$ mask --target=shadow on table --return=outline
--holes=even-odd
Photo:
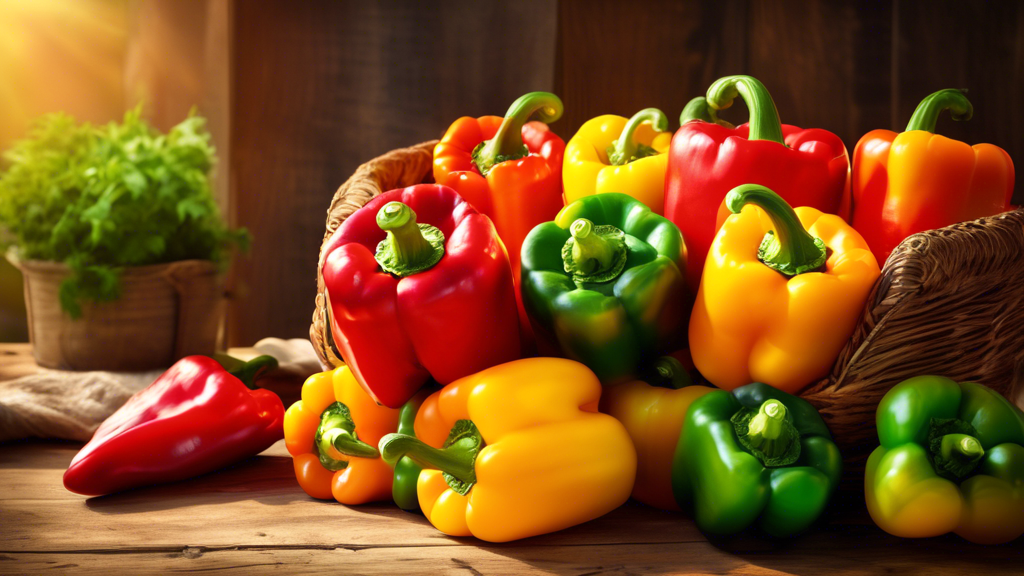
[[[107,514],[137,513],[164,510],[207,503],[217,504],[247,500],[254,500],[269,505],[283,505],[298,500],[309,499],[296,482],[291,458],[278,456],[256,456],[210,473],[182,481],[133,489],[109,495],[89,498],[84,502],[90,510]]]

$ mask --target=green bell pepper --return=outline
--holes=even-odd
[[[958,383],[940,376],[919,376],[904,381],[892,388],[879,403],[876,418],[880,446],[869,457],[865,473],[865,498],[870,515],[877,525],[890,534],[902,537],[929,537],[953,532],[974,543],[995,544],[1011,541],[1024,534],[1024,413],[998,393],[980,384]]]
[[[687,412],[681,441],[677,444],[673,462],[673,493],[680,508],[691,513],[701,531],[721,535],[734,534],[755,523],[768,534],[779,537],[789,536],[805,529],[820,516],[838,484],[842,468],[841,456],[823,420],[814,408],[804,400],[761,383],[753,383],[731,391],[715,390],[695,400]]]
[[[417,483],[422,467],[409,457],[404,457],[395,462],[392,489],[393,499],[397,506],[403,510],[411,512],[420,512],[420,507],[417,492]],[[414,425],[416,416],[424,400],[436,389],[432,386],[426,386],[403,405],[399,414],[397,433],[415,437]]]
[[[537,225],[525,239],[522,249],[522,296],[524,304],[538,337],[567,356],[588,366],[605,383],[624,381],[637,374],[641,366],[661,355],[678,349],[684,343],[692,302],[680,270],[685,270],[685,255],[682,235],[672,222],[652,212],[644,204],[625,194],[607,193],[584,197],[565,206],[552,221]]]

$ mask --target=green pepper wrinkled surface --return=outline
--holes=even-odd
[[[968,382],[960,383],[941,376],[918,376],[904,381],[892,388],[882,399],[877,410],[876,421],[880,446],[870,455],[865,472],[865,497],[869,513],[877,525],[891,534],[902,537],[931,537],[953,532],[974,543],[995,544],[1011,541],[1024,534],[1024,413],[998,393],[982,385]]]
[[[565,206],[553,221],[537,225],[527,237],[522,248],[522,291],[523,303],[539,337],[568,357],[586,364],[605,384],[622,382],[636,375],[642,366],[664,353],[678,349],[685,340],[692,301],[680,270],[685,270],[685,248],[680,230],[667,219],[651,212],[646,205],[625,194],[607,193],[582,198]]]
[[[720,535],[734,534],[754,524],[772,536],[785,537],[805,530],[821,515],[834,492],[841,475],[842,459],[826,425],[815,409],[806,401],[761,383],[753,383],[731,391],[715,390],[694,401],[687,413],[682,438],[677,446],[673,462],[673,493],[680,507],[691,514],[703,532]],[[758,419],[772,425],[756,426]]]

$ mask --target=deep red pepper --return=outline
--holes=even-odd
[[[687,115],[689,104],[681,119],[684,123],[673,137],[670,148],[665,188],[665,215],[681,229],[687,246],[687,283],[696,293],[708,251],[721,224],[730,212],[722,203],[729,190],[744,184],[759,184],[774,190],[792,206],[807,206],[848,219],[850,211],[849,158],[844,143],[837,135],[822,129],[804,129],[782,124],[770,95],[760,82],[750,76],[730,76],[717,81],[708,89],[707,98],[711,120],[716,120],[712,110],[728,109],[736,96],[742,97],[749,110],[749,123],[733,128],[701,119],[702,114]]]
[[[284,406],[278,396],[267,390],[250,390],[247,386],[262,369],[277,367],[276,361],[268,356],[260,356],[230,373],[216,361],[206,356],[190,356],[180,360],[149,386],[133,396],[98,428],[93,437],[74,458],[63,477],[64,487],[73,492],[90,496],[104,495],[132,488],[187,479],[258,454],[283,437]]]
[[[519,322],[509,257],[490,219],[476,210],[451,188],[431,183],[383,193],[348,218],[327,243],[323,274],[331,315],[333,339],[359,382],[376,401],[392,408],[398,408],[432,377],[443,384],[520,357]],[[388,252],[390,260],[380,260],[384,240],[399,249]],[[386,272],[381,262],[390,262],[391,270]]]

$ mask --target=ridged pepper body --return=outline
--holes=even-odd
[[[323,274],[331,315],[332,335],[349,367],[373,399],[389,407],[399,408],[432,377],[443,384],[520,356],[519,322],[511,269],[504,248],[489,219],[447,186],[424,184],[383,193],[350,216],[326,244]],[[383,270],[374,253],[388,236],[378,225],[379,212],[393,202],[403,203],[413,210],[419,223],[432,225],[443,234],[444,253],[433,267],[401,277]]]
[[[997,544],[1011,541],[1024,534],[1024,413],[995,391],[976,383],[958,383],[940,376],[921,376],[906,380],[892,388],[879,403],[876,421],[880,445],[869,457],[865,474],[865,494],[868,511],[877,525],[890,534],[910,538],[931,537],[953,532],[974,543]],[[965,445],[975,452],[959,450],[960,454],[943,452],[945,435],[956,441],[951,448]],[[966,466],[941,466],[956,457],[965,458]]]

